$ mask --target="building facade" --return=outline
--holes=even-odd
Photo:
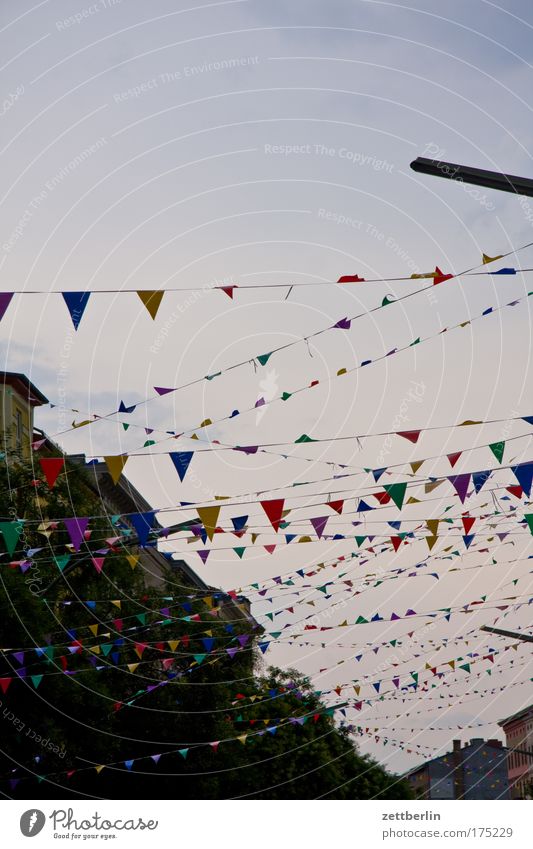
[[[24,459],[29,459],[31,454],[31,443],[33,431],[33,417],[34,407],[49,403],[47,399],[24,374],[11,372],[0,372],[0,430],[2,437],[0,451],[6,454],[19,453]]]
[[[512,797],[518,799],[527,799],[533,798],[533,704],[503,720],[498,723],[502,728],[506,736],[507,747],[509,751],[508,766],[508,774]]]
[[[498,740],[474,739],[462,747],[460,740],[453,740],[453,751],[435,758],[408,772],[405,776],[418,799],[444,800],[465,799],[485,800],[510,798],[506,750]]]

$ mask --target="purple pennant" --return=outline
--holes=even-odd
[[[13,653],[13,657],[18,661],[18,663],[22,665],[24,661],[24,657],[25,655],[24,651],[19,651],[21,652],[17,652]]]
[[[227,648],[226,651],[230,657],[232,659],[238,651],[238,648],[234,647],[232,648]]]
[[[154,390],[161,396],[172,392],[176,390],[174,388],[154,387]]]
[[[258,449],[258,446],[235,446],[234,450],[242,452],[246,454],[251,455],[257,453]]]
[[[256,402],[254,406],[257,408],[262,406],[266,403],[264,398],[260,397]]]
[[[201,559],[204,564],[205,564],[207,560],[210,553],[210,550],[198,550],[197,552]]]
[[[80,551],[81,544],[84,538],[84,534],[89,523],[89,518],[85,517],[76,517],[63,520],[64,525],[67,529],[72,544],[76,551]]]
[[[22,667],[17,670],[16,669],[16,673],[19,677],[24,678],[26,677],[26,668],[24,667]]]
[[[3,317],[10,303],[14,293],[6,292],[2,292],[0,295],[0,322]]]
[[[350,329],[351,325],[351,321],[347,318],[345,317],[337,322],[333,327],[333,328],[346,330]]]
[[[242,635],[237,636],[237,639],[241,647],[244,647],[249,640],[250,639],[250,635],[246,634]]]
[[[323,533],[329,517],[323,517],[311,518],[310,521],[319,539],[322,537]]]
[[[150,756],[153,761],[157,764],[161,756],[161,754],[155,754]]]
[[[455,489],[460,499],[463,504],[467,496],[467,492],[471,477],[470,473],[463,474],[451,476],[449,476],[448,479]]]

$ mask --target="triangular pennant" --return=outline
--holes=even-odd
[[[472,475],[472,480],[474,487],[475,493],[478,494],[481,489],[491,475],[491,470],[475,472]]]
[[[413,431],[397,432],[397,435],[402,437],[415,444],[417,443],[421,432],[420,430],[411,430]]]
[[[56,482],[57,478],[65,463],[65,458],[40,458],[39,462],[49,487],[52,488]]]
[[[194,453],[191,451],[189,452],[171,452],[169,455],[175,467],[181,482],[183,482],[185,476]]]
[[[331,501],[327,502],[326,506],[331,507],[333,510],[339,514],[342,514],[342,512],[344,504],[344,500],[338,500],[336,501]]]
[[[164,291],[138,291],[137,294],[153,319],[155,319],[163,297]]]
[[[310,521],[319,539],[322,538],[325,527],[328,521],[328,517],[319,517],[315,518],[311,518]]]
[[[209,507],[197,508],[197,513],[210,541],[212,540],[214,535],[220,510],[220,506],[213,506]]]
[[[500,442],[493,443],[488,446],[500,464],[502,462],[505,449],[505,441],[498,441]]]
[[[83,540],[85,532],[89,523],[89,519],[85,517],[74,517],[74,518],[63,519],[63,523],[67,529],[70,539],[75,551],[79,551]]]
[[[12,555],[16,548],[20,536],[23,530],[23,523],[19,521],[14,521],[10,522],[0,522],[0,531],[3,536],[5,545],[9,554]]]
[[[138,543],[140,547],[144,547],[148,540],[149,534],[153,526],[155,519],[155,514],[153,510],[145,513],[137,513],[129,515],[129,520],[135,529],[138,539]]]
[[[452,468],[454,467],[461,456],[462,452],[457,452],[446,455],[449,461]]]
[[[275,531],[278,532],[283,515],[284,499],[275,499],[273,500],[261,501],[260,503]]]
[[[384,490],[388,493],[398,509],[402,509],[407,483],[405,482],[386,485],[384,485]]]
[[[8,292],[2,292],[0,295],[0,321],[1,321],[10,303],[14,293]]]
[[[110,475],[115,485],[117,484],[128,459],[128,455],[108,455],[103,457]]]
[[[69,311],[76,332],[88,302],[90,295],[89,291],[85,293],[79,292],[64,292],[62,295]]]
[[[415,461],[411,463],[410,464],[413,474],[415,474],[425,461],[423,460],[419,460],[421,461]]]
[[[453,476],[449,476],[448,479],[455,489],[462,503],[464,503],[467,496],[467,492],[471,477],[470,472],[466,474],[457,475]]]
[[[529,497],[531,493],[531,489],[533,477],[533,462],[519,465],[510,468],[525,494]]]

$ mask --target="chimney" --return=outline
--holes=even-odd
[[[453,761],[454,767],[453,771],[454,793],[454,799],[464,799],[464,782],[463,759],[463,754],[461,748],[461,740],[453,740]]]

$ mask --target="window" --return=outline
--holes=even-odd
[[[23,431],[22,414],[20,410],[16,410],[16,445],[17,449],[21,449],[23,440]]]

